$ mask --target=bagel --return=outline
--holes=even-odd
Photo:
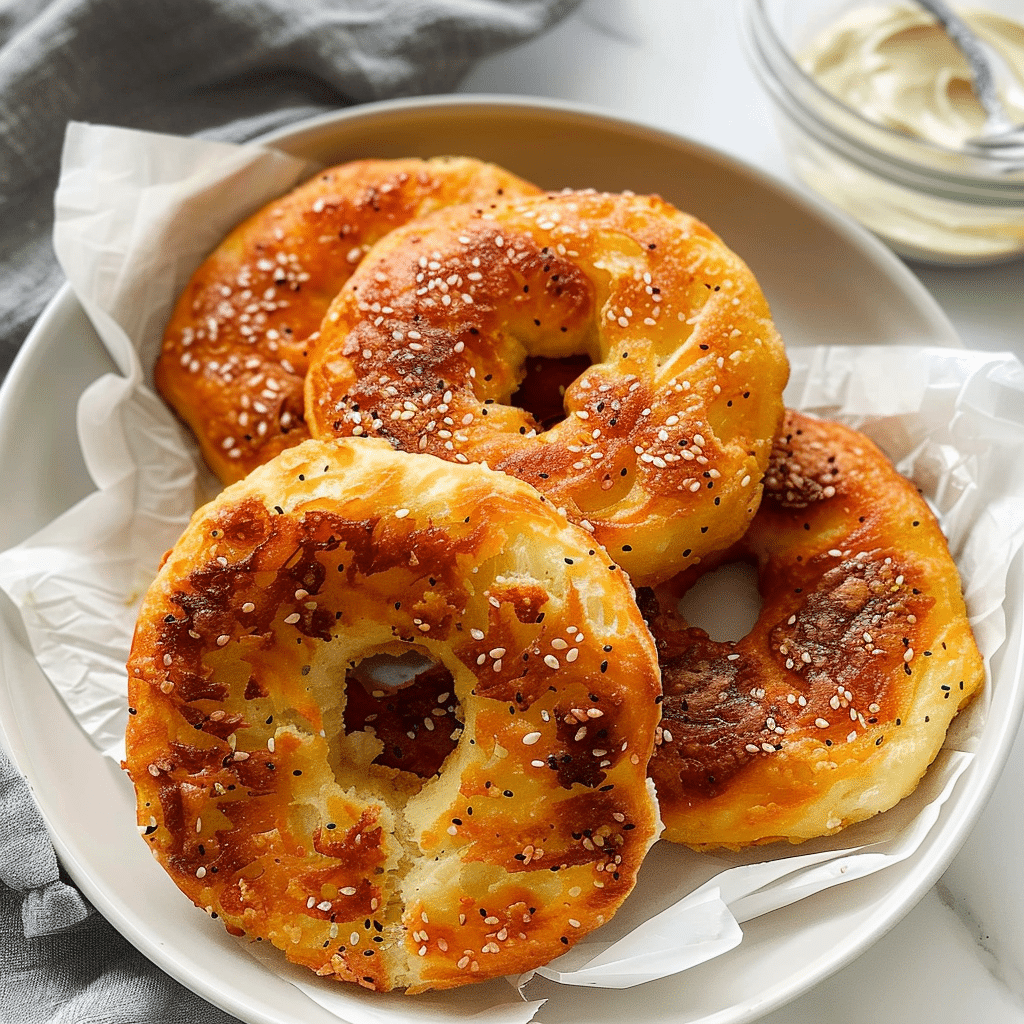
[[[646,770],[660,713],[657,657],[627,577],[596,545],[526,484],[480,466],[458,466],[366,439],[303,443],[278,455],[197,512],[144,598],[130,655],[126,768],[136,788],[140,832],[180,890],[234,933],[268,941],[316,974],[378,990],[442,989],[527,970],[552,959],[609,918],[633,887],[639,865],[661,826]],[[412,701],[381,685],[377,661],[394,657],[399,669],[414,655]]]
[[[763,608],[750,634],[735,642],[716,641],[678,617],[678,600],[695,574],[639,596],[657,642],[665,692],[662,721],[650,771],[658,792],[667,839],[699,849],[741,847],[783,839],[795,842],[829,834],[885,810],[913,791],[942,745],[951,720],[983,683],[983,665],[967,617],[958,573],[936,519],[918,491],[862,432],[789,411],[771,457],[761,508],[734,555],[757,563]]]
[[[656,197],[565,191],[501,204],[491,209],[453,208],[395,230],[374,247],[328,309],[306,379],[306,418],[313,436],[381,436],[397,448],[460,462],[482,462],[533,484],[602,544],[638,585],[661,581],[738,539],[756,510],[772,440],[781,421],[788,363],[765,300],[751,271],[706,226]],[[565,387],[563,417],[547,427],[516,401],[529,359],[581,359],[584,369]]]
[[[194,433],[206,462],[223,483],[234,482],[281,450],[309,437],[304,423],[303,382],[310,347],[328,305],[372,243],[397,226],[441,207],[462,202],[489,203],[504,195],[534,194],[538,189],[501,168],[467,157],[427,159],[361,160],[330,168],[254,214],[233,230],[196,271],[179,298],[167,327],[155,370],[156,388]]]

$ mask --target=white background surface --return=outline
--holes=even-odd
[[[463,92],[506,93],[571,100],[681,133],[721,149],[795,184],[773,127],[768,100],[747,64],[742,44],[738,0],[586,0],[576,13],[542,39],[482,62],[463,83]],[[990,1022],[1008,1024],[1024,1023],[1024,880],[1020,871],[1024,836],[1024,741],[1019,735],[1001,782],[970,839],[941,880],[902,922],[857,960],[789,1006],[762,1019],[767,1024],[841,1024]],[[960,270],[913,266],[913,270],[950,317],[966,347],[1011,352],[1024,359],[1024,260],[995,267]]]

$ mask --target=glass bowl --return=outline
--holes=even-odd
[[[903,257],[932,264],[963,266],[1005,261],[1024,255],[1024,159],[1000,160],[934,144],[873,122],[823,89],[801,66],[799,54],[820,33],[850,11],[867,4],[847,0],[746,0],[744,10],[745,42],[754,69],[772,100],[776,123],[792,169],[800,180],[854,217]],[[1024,22],[1024,0],[987,0],[988,9],[1018,22]]]

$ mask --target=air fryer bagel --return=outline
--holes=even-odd
[[[784,839],[795,842],[832,833],[888,809],[914,790],[941,747],[950,723],[983,682],[983,664],[967,618],[958,571],[935,517],[917,490],[864,434],[789,410],[767,472],[764,499],[751,527],[731,556],[757,563],[763,608],[753,629],[737,642],[716,641],[679,619],[675,606],[695,575],[685,575],[640,599],[658,644],[664,689],[664,715],[651,768],[666,825],[664,838],[700,849],[746,846]]]
[[[398,448],[460,462],[481,462],[531,483],[600,542],[640,586],[662,580],[739,539],[756,510],[771,443],[780,423],[788,364],[765,300],[751,271],[708,227],[656,197],[567,191],[500,204],[484,211],[462,205],[394,230],[372,249],[327,311],[306,380],[306,418],[313,436],[377,436]],[[514,399],[531,357],[583,359],[585,367],[564,391],[564,417],[546,428]]]
[[[319,976],[382,992],[422,993],[519,973],[548,962],[614,916],[657,835],[699,851],[823,837],[891,807],[915,788],[984,675],[951,556],[926,502],[863,434],[783,409],[787,356],[753,272],[705,225],[657,197],[569,190],[548,194],[490,164],[457,159],[358,162],[330,170],[240,225],[198,271],[176,308],[155,375],[162,394],[195,431],[207,462],[229,487],[195,516],[144,599],[129,662],[127,769],[136,788],[139,830],[176,886],[233,934],[263,940]],[[757,625],[739,642],[719,642],[680,618],[678,599],[700,575],[736,558],[757,563],[763,602]]]
[[[446,988],[529,969],[547,962],[611,917],[628,892],[661,824],[646,773],[659,714],[660,688],[656,655],[625,575],[585,532],[567,522],[531,487],[502,473],[394,451],[384,442],[363,439],[328,443],[312,440],[285,451],[198,511],[145,597],[130,657],[127,768],[137,790],[139,831],[182,892],[235,933],[266,939],[317,974],[379,990]],[[387,708],[376,662],[405,666],[413,656],[414,689],[428,704],[398,711],[412,756],[393,750],[397,731],[372,724]],[[387,699],[400,706],[406,691],[398,687]]]

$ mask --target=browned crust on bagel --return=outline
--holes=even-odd
[[[137,789],[139,830],[178,887],[234,933],[264,938],[318,974],[380,990],[446,988],[530,969],[551,959],[608,919],[633,887],[640,864],[661,825],[646,770],[659,714],[660,686],[656,655],[625,575],[585,533],[567,522],[528,485],[488,469],[395,452],[380,441],[351,440],[330,444],[311,440],[283,453],[198,512],[145,597],[131,652],[126,766]],[[373,728],[345,728],[347,675],[368,656],[423,652],[451,674],[452,692],[418,724],[420,733],[447,728],[453,744],[440,763],[416,762],[427,777],[378,757],[385,745]]]
[[[303,381],[310,352],[326,308],[371,245],[395,227],[439,208],[461,202],[488,204],[503,197],[535,194],[538,189],[495,165],[464,157],[438,157],[429,159],[359,160],[331,168],[272,202],[234,229],[197,270],[178,300],[167,328],[155,372],[157,389],[194,432],[206,463],[225,484],[242,478],[252,468],[309,436],[304,420]]]
[[[716,642],[678,618],[673,605],[689,579],[664,589],[660,609],[649,593],[641,597],[657,641],[665,691],[663,722],[651,768],[666,824],[665,838],[697,848],[738,847],[781,839],[797,841],[831,833],[889,808],[913,790],[941,747],[951,720],[983,683],[983,664],[968,621],[958,573],[936,519],[919,492],[863,433],[787,410],[784,428],[774,447],[760,510],[734,555],[758,563],[763,604],[756,627],[739,642]]]
[[[597,538],[638,584],[657,582],[739,539],[758,506],[763,472],[782,416],[782,394],[789,368],[766,302],[751,271],[708,227],[656,197],[569,191],[507,203],[480,213],[463,206],[398,229],[376,246],[330,307],[307,379],[305,412],[315,436],[371,435],[386,438],[394,447],[457,461],[479,461],[528,481]],[[564,357],[586,355],[592,363],[565,391],[565,419],[546,430],[526,411],[510,403],[530,356]]]

